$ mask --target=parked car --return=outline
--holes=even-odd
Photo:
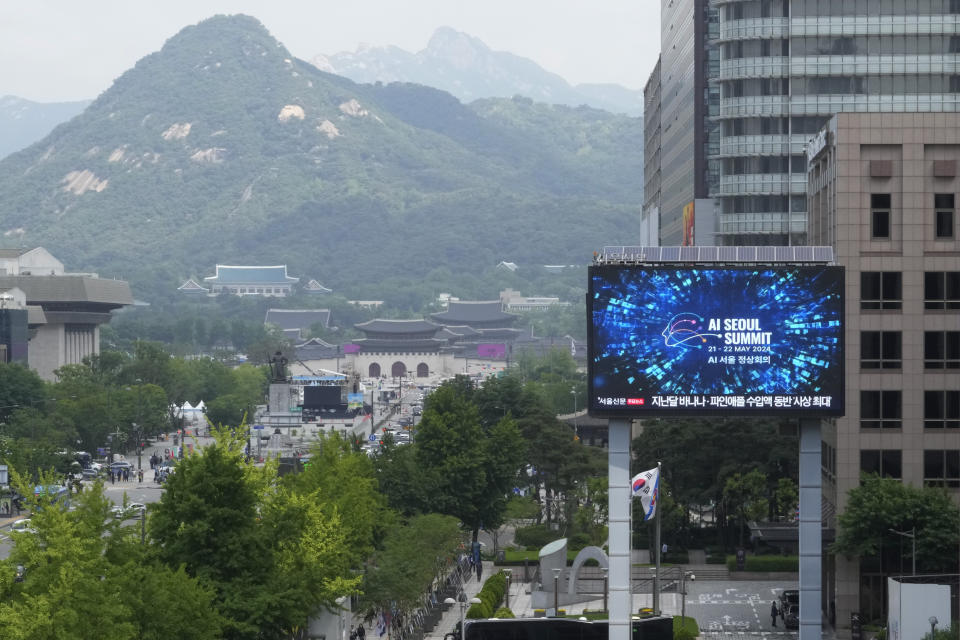
[[[789,605],[783,614],[783,620],[784,626],[788,629],[799,629],[799,605]]]
[[[782,612],[786,612],[792,604],[799,606],[799,590],[791,589],[782,591],[779,597],[780,603],[780,608]]]
[[[13,522],[11,526],[11,532],[16,533],[36,533],[35,529],[31,528],[31,520],[28,518],[23,518]]]
[[[120,519],[128,519],[138,517],[145,508],[145,505],[141,503],[130,503],[125,506],[119,505],[112,507],[111,511],[115,518]]]

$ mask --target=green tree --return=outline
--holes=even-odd
[[[744,474],[736,473],[727,479],[723,493],[724,500],[730,511],[734,512],[740,525],[740,545],[744,545],[744,534],[747,521],[754,520],[760,520],[768,514],[767,483],[766,476],[756,469]]]
[[[931,487],[914,487],[892,478],[883,478],[872,474],[863,476],[860,486],[850,489],[846,508],[839,517],[837,537],[832,549],[836,553],[852,557],[877,555],[886,547],[891,548],[901,543],[900,537],[890,533],[890,529],[915,532],[918,571],[930,572],[943,570],[953,565],[951,558],[955,557],[960,527],[960,512],[944,489]]]
[[[774,515],[786,521],[792,521],[795,517],[797,507],[799,498],[797,484],[792,478],[779,478],[777,482],[777,486],[775,494]]]
[[[481,527],[496,527],[502,520],[504,508],[515,484],[525,451],[524,443],[514,420],[508,416],[489,428],[482,426],[479,411],[471,399],[472,391],[461,383],[455,381],[442,385],[431,394],[418,429],[416,451],[417,462],[434,484],[430,504],[432,510],[458,517],[472,532],[475,541]]]
[[[449,567],[461,543],[461,535],[456,518],[437,514],[418,515],[387,532],[382,545],[371,557],[364,577],[362,602],[365,610],[372,612],[378,609],[393,609],[405,613],[420,605],[424,593],[428,591],[435,578]]]
[[[359,567],[375,548],[377,541],[391,525],[392,515],[387,508],[385,496],[380,492],[373,462],[366,454],[353,449],[352,444],[336,432],[322,438],[311,450],[310,462],[302,473],[285,476],[285,484],[298,493],[316,495],[319,503],[330,517],[339,517],[345,540],[344,548],[349,554],[351,566]]]
[[[257,468],[243,462],[242,443],[230,437],[225,430],[218,433],[218,443],[205,447],[202,454],[188,457],[179,464],[150,520],[150,533],[157,557],[169,567],[185,567],[186,573],[214,591],[217,606],[225,618],[224,638],[284,638],[305,624],[308,616],[323,607],[333,607],[338,597],[354,593],[359,579],[347,578],[350,556],[345,550],[346,542],[337,509],[324,507],[317,494],[298,494],[275,484],[276,467]]]
[[[45,383],[35,372],[18,363],[0,363],[0,422],[4,421],[9,415],[19,408],[36,406],[41,408],[47,397],[47,391]]]
[[[74,497],[74,510],[68,511],[45,496],[34,496],[31,483],[14,473],[14,481],[30,501],[32,533],[13,533],[13,548],[9,557],[0,562],[0,627],[3,637],[34,640],[119,638],[127,639],[180,637],[199,640],[219,638],[220,618],[211,608],[211,595],[181,571],[172,571],[162,566],[147,564],[135,527],[125,526],[110,515],[111,502],[105,497],[100,483]],[[15,582],[14,577],[18,564],[25,568],[23,582]],[[54,481],[52,476],[44,475],[39,481],[46,486]],[[174,616],[164,606],[174,604],[178,607]]]

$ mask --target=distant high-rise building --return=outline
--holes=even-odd
[[[659,154],[645,153],[657,166],[644,167],[647,173],[660,169],[659,240],[663,245],[684,243],[684,207],[698,198],[712,197],[717,204],[716,243],[727,245],[806,244],[807,228],[804,144],[837,112],[950,112],[960,110],[960,0],[662,0],[659,75],[661,126]],[[688,223],[701,218],[691,207]]]
[[[708,197],[711,182],[707,162],[710,151],[711,133],[715,137],[717,125],[713,117],[719,98],[718,90],[707,81],[716,73],[718,58],[714,43],[717,32],[717,13],[708,0],[670,0],[661,3],[661,56],[645,88],[645,175],[657,174],[658,178],[658,244],[667,245],[693,244],[694,201]],[[650,215],[653,211],[651,197],[645,195],[644,215]],[[653,112],[659,116],[655,123],[651,118]]]

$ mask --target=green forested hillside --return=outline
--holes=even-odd
[[[585,108],[550,107],[525,100],[486,100],[464,106],[446,93],[416,85],[358,85],[293,58],[255,19],[244,16],[218,16],[179,32],[161,50],[139,61],[75,119],[58,127],[46,139],[0,162],[0,246],[45,246],[74,270],[92,270],[130,280],[138,296],[155,301],[169,296],[187,277],[209,275],[215,264],[288,264],[293,275],[317,279],[338,290],[397,276],[416,280],[448,274],[481,273],[503,259],[523,265],[584,262],[600,244],[635,242],[630,232],[642,198],[642,121]]]

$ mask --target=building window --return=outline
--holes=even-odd
[[[861,473],[868,474],[874,474],[889,478],[902,479],[902,452],[899,450],[861,450],[861,463],[860,465]]]
[[[889,272],[861,272],[861,309],[868,310],[902,309],[902,276],[900,272],[891,271]]]
[[[960,331],[926,331],[924,335],[924,367],[928,369],[960,369]]]
[[[960,271],[952,271],[948,272],[925,272],[924,291],[925,309],[937,310],[950,309],[960,309]]]
[[[891,194],[871,194],[871,238],[876,239],[885,240],[890,239],[891,213]]]
[[[960,391],[949,390],[951,391],[924,391],[924,428],[960,428]]]
[[[861,331],[861,369],[900,369],[902,365],[901,331]]]
[[[934,194],[935,204],[935,218],[934,222],[936,239],[949,239],[954,237],[954,194]]]
[[[861,428],[869,429],[878,428],[899,429],[902,425],[902,400],[900,391],[861,391]]]
[[[924,471],[923,480],[925,486],[933,486],[960,487],[960,450],[924,450]]]

